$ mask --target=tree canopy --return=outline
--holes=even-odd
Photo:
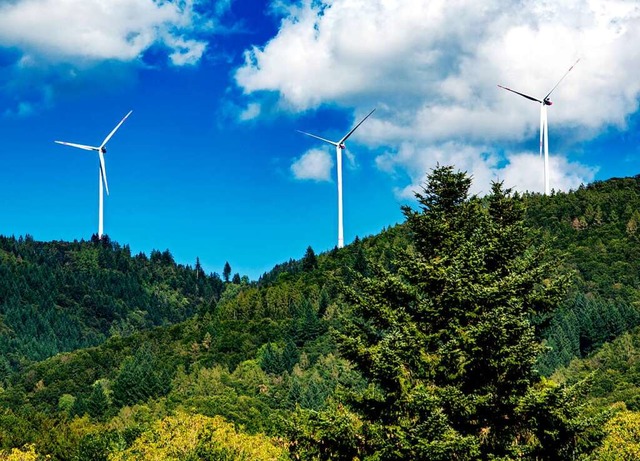
[[[413,246],[398,257],[394,273],[377,266],[372,277],[355,276],[356,283],[344,287],[350,307],[335,334],[341,352],[369,382],[365,393],[347,392],[339,405],[319,415],[309,416],[307,425],[298,435],[302,453],[316,455],[323,459],[374,459],[379,460],[427,459],[434,460],[532,457],[552,453],[562,458],[573,450],[570,426],[571,408],[551,404],[549,399],[536,398],[541,382],[534,365],[542,349],[532,319],[551,310],[564,296],[567,281],[534,234],[525,228],[523,200],[495,182],[490,195],[483,200],[469,196],[470,177],[447,166],[433,169],[422,192],[416,195],[422,210],[404,209]],[[562,427],[544,427],[542,414],[563,414],[556,422]],[[342,430],[326,430],[327,422]]]

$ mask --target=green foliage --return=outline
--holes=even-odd
[[[572,361],[568,366],[557,370],[552,377],[555,381],[571,384],[586,380],[590,382],[589,396],[592,404],[600,408],[605,408],[617,402],[623,402],[628,409],[640,412],[640,331],[637,329],[630,333],[626,333],[615,340],[602,346],[596,353],[585,359]]]
[[[573,192],[555,194],[551,197],[527,196],[527,222],[534,227],[540,227],[554,237],[554,246],[561,249],[565,252],[567,264],[577,270],[577,289],[582,293],[596,295],[605,299],[621,300],[630,303],[637,301],[640,294],[640,246],[636,234],[627,228],[635,220],[640,209],[640,175],[632,178],[617,178],[584,186]]]
[[[274,347],[269,341],[264,347],[259,354],[260,366],[266,373],[275,374],[281,374],[285,371],[286,367],[283,357],[283,352]]]
[[[4,453],[0,452],[0,461],[36,461],[40,459],[37,454],[33,445],[26,445],[23,450],[15,448],[8,453]],[[43,459],[50,459],[48,456]]]
[[[433,170],[422,193],[417,195],[422,211],[404,209],[414,246],[397,261],[397,273],[374,267],[375,277],[357,277],[355,285],[344,287],[354,309],[343,316],[337,335],[340,349],[370,383],[365,393],[352,393],[343,404],[321,413],[308,415],[308,424],[296,433],[300,454],[328,459],[357,456],[363,459],[465,459],[534,456],[544,453],[566,454],[571,437],[544,437],[546,428],[538,424],[544,419],[533,415],[567,412],[566,418],[554,418],[564,432],[574,434],[568,409],[552,399],[531,398],[538,380],[534,365],[541,348],[530,318],[550,310],[561,300],[567,282],[524,226],[522,201],[495,183],[487,201],[467,197],[471,179],[444,166]],[[343,429],[324,431],[333,425]]]
[[[622,411],[608,421],[604,429],[606,434],[601,446],[595,451],[594,455],[591,459],[595,461],[631,461],[640,459],[640,413],[627,411]]]
[[[242,433],[280,435],[292,424],[299,430],[295,454],[342,459],[375,457],[398,458],[428,453],[433,459],[463,458],[515,457],[551,459],[589,451],[606,432],[602,409],[621,401],[631,411],[640,410],[636,336],[624,334],[638,324],[637,306],[640,299],[640,178],[617,179],[546,197],[534,194],[514,198],[498,186],[487,199],[467,198],[469,177],[440,168],[421,195],[420,212],[405,209],[408,222],[317,256],[309,246],[304,258],[277,265],[255,283],[236,275],[205,275],[197,259],[194,269],[176,264],[169,250],[137,255],[107,239],[84,242],[36,242],[31,238],[0,238],[0,450],[23,449],[27,443],[56,460],[101,460],[126,452],[164,418],[174,413],[224,417]],[[581,411],[583,401],[603,421],[598,430]],[[576,357],[586,357],[553,374],[552,380],[538,380],[535,368],[547,375]],[[559,302],[567,277],[575,277],[569,297]],[[353,363],[336,355],[338,344]]]
[[[308,246],[304,256],[302,259],[302,270],[308,272],[316,269],[318,264],[316,255],[311,246]]]
[[[111,403],[106,390],[102,382],[98,382],[93,385],[93,389],[85,401],[84,404],[86,411],[92,418],[99,419],[104,417],[109,409]]]
[[[113,399],[115,404],[119,406],[132,405],[136,403],[145,401],[150,398],[156,398],[167,394],[170,388],[170,377],[168,373],[163,370],[163,366],[149,346],[143,346],[138,351],[134,357],[127,358],[123,363],[118,374],[113,383]],[[96,389],[100,389],[100,394],[104,395],[101,386],[95,386],[91,396],[95,395]]]
[[[607,301],[597,298],[579,295],[571,302],[566,303],[554,316],[549,327],[545,332],[546,344],[550,348],[548,352],[542,355],[539,361],[539,368],[542,373],[548,375],[560,366],[567,365],[572,359],[584,357],[601,347],[604,343],[617,337],[624,332],[628,331],[640,324],[640,310],[622,301]]]
[[[132,257],[129,248],[109,241],[79,242],[36,242],[29,236],[17,238],[0,237],[0,382],[6,378],[9,367],[16,368],[34,360],[41,360],[61,352],[99,344],[113,334],[127,335],[150,327],[182,321],[194,314],[202,304],[212,299],[218,299],[222,290],[222,281],[216,276],[199,276],[192,268],[176,265],[168,250],[162,253],[154,250],[149,260],[142,254]]]
[[[74,407],[76,401],[75,397],[69,394],[63,394],[58,401],[58,410],[63,414],[67,416],[71,415],[72,410]]]
[[[228,261],[226,261],[223,270],[223,277],[224,281],[228,283],[230,278],[231,272],[231,267]]]
[[[289,458],[284,447],[278,447],[266,437],[259,435],[252,436],[239,433],[232,426],[219,417],[211,418],[199,415],[190,415],[179,412],[176,416],[167,417],[153,425],[151,429],[143,434],[126,450],[114,453],[109,457],[110,461],[144,460],[191,461],[206,459],[214,460],[255,461],[283,461]]]

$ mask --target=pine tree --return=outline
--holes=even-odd
[[[286,343],[282,353],[282,359],[283,365],[286,371],[291,372],[294,366],[298,362],[300,358],[300,354],[294,342],[289,338]]]
[[[266,345],[262,351],[260,359],[260,366],[266,373],[273,374],[280,374],[284,371],[285,367],[283,361],[282,353],[278,350],[270,342],[266,344]]]
[[[228,261],[226,261],[223,270],[223,277],[224,281],[228,283],[229,282],[232,270],[230,265]]]
[[[302,271],[309,272],[317,268],[317,258],[315,253],[311,246],[308,247],[302,260]]]
[[[170,380],[165,371],[160,367],[161,363],[149,346],[143,345],[136,353],[134,357],[129,357],[123,361],[119,373],[114,381],[112,386],[114,403],[119,406],[130,405],[146,400],[151,397],[158,397],[166,394],[170,388]]]
[[[199,279],[200,277],[201,272],[203,272],[202,267],[198,256],[196,259],[195,271],[196,273],[196,279]]]
[[[109,401],[106,395],[102,383],[95,383],[91,393],[85,401],[86,410],[90,416],[94,418],[99,419],[103,417],[107,411],[109,407]]]
[[[354,254],[353,270],[363,275],[368,275],[368,264],[364,250],[361,241],[356,237],[352,245],[354,249],[355,255]]]
[[[524,209],[521,200],[495,183],[487,200],[469,197],[470,177],[449,167],[438,167],[431,172],[422,193],[416,195],[422,210],[403,209],[414,245],[396,263],[399,272],[393,274],[378,266],[372,268],[373,277],[356,277],[357,283],[344,289],[353,309],[344,315],[337,339],[341,351],[370,383],[365,392],[352,394],[326,412],[306,415],[306,424],[296,435],[300,452],[323,459],[368,459],[391,460],[418,459],[441,460],[502,459],[553,454],[559,460],[572,450],[571,412],[555,388],[541,386],[534,364],[542,349],[530,319],[551,310],[561,299],[567,282],[523,225]]]

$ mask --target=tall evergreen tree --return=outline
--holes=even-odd
[[[317,268],[317,258],[315,253],[311,246],[308,247],[302,260],[302,270],[308,272],[313,270]]]
[[[195,271],[196,273],[196,279],[198,279],[200,278],[200,274],[203,272],[202,267],[198,256],[196,259]]]
[[[230,265],[228,261],[226,261],[223,270],[223,278],[225,282],[229,282],[232,270]]]
[[[85,402],[86,410],[91,417],[99,419],[103,417],[107,411],[109,407],[109,401],[106,395],[102,383],[97,383],[93,386],[91,394],[88,397]]]
[[[416,194],[421,210],[403,209],[414,243],[396,263],[399,272],[393,274],[380,267],[372,267],[373,278],[356,277],[356,283],[344,288],[353,310],[344,315],[337,338],[342,354],[352,362],[370,384],[364,393],[353,393],[326,412],[301,414],[303,429],[296,434],[300,453],[323,459],[353,459],[397,460],[414,459],[444,460],[499,459],[547,457],[565,458],[572,450],[571,409],[564,406],[561,389],[542,385],[533,365],[542,349],[530,319],[552,309],[562,298],[566,281],[523,224],[524,209],[521,200],[495,183],[487,200],[469,197],[470,177],[449,167],[433,169],[421,194]]]

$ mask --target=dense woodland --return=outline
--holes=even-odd
[[[469,196],[470,178],[446,166],[433,170],[414,208],[404,208],[406,222],[342,248],[317,255],[310,246],[301,258],[280,264],[254,282],[225,267],[221,275],[204,273],[197,260],[193,267],[176,264],[169,251],[131,255],[129,248],[106,239],[76,242],[37,242],[30,238],[0,237],[0,460],[231,460],[342,459],[346,460],[457,459],[640,459],[640,271],[640,176],[595,183],[567,193],[516,195],[497,183],[486,198]]]

